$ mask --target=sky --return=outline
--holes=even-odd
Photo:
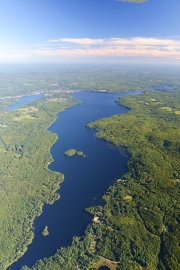
[[[49,62],[53,63],[70,62],[83,62],[144,63],[173,63],[180,64],[180,0],[117,0],[36,0],[0,0],[0,63],[26,63],[31,62],[40,63]],[[139,1],[143,3],[134,3]]]

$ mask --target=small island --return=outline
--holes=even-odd
[[[74,149],[70,149],[66,151],[65,150],[64,155],[69,156],[74,156],[76,153],[78,156],[82,156],[85,157],[85,155],[82,151],[78,151]]]
[[[81,151],[76,151],[76,154],[79,156],[85,156],[83,152]]]
[[[45,226],[44,230],[42,232],[43,237],[44,236],[48,236],[49,235],[48,226]]]
[[[76,150],[74,149],[70,149],[64,152],[66,153],[63,153],[67,156],[72,156],[76,154]]]

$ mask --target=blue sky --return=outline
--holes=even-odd
[[[123,1],[105,0],[18,0],[0,0],[0,62],[107,62],[134,62],[167,63],[180,63],[180,0],[148,0],[141,4]]]

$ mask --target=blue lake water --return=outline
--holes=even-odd
[[[48,167],[53,171],[58,171],[64,174],[65,178],[58,192],[60,193],[60,199],[52,205],[45,205],[41,216],[35,219],[34,226],[35,237],[24,256],[11,266],[9,269],[18,270],[24,265],[32,266],[37,260],[53,255],[58,248],[68,246],[71,242],[72,236],[79,236],[83,235],[85,228],[92,221],[92,216],[86,213],[85,209],[91,206],[99,205],[103,205],[102,196],[111,184],[128,171],[126,165],[129,158],[125,150],[121,147],[117,147],[95,137],[95,131],[86,127],[86,124],[100,118],[108,117],[114,114],[120,114],[127,113],[129,109],[121,106],[115,101],[121,96],[140,94],[140,92],[122,93],[124,94],[117,93],[113,94],[103,93],[80,92],[72,94],[73,97],[82,101],[82,103],[68,109],[58,114],[58,118],[49,129],[52,132],[58,134],[58,139],[51,149],[51,155],[55,161]],[[87,156],[85,157],[80,157],[76,155],[72,157],[68,157],[64,155],[65,151],[72,148],[81,151]],[[49,235],[46,237],[42,236],[42,231],[46,225],[49,229]]]
[[[15,104],[11,106],[9,106],[8,105],[7,110],[9,110],[9,111],[17,109],[23,106],[31,103],[36,100],[45,97],[41,94],[37,94],[39,95],[25,96],[18,98],[18,102]]]

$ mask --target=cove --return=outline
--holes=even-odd
[[[44,205],[42,215],[34,220],[34,239],[24,256],[12,265],[9,269],[18,270],[25,265],[31,267],[36,261],[53,255],[58,248],[70,245],[73,236],[82,236],[87,225],[91,222],[92,218],[85,210],[88,206],[103,205],[102,196],[110,185],[128,171],[126,165],[129,158],[124,148],[115,146],[108,143],[95,137],[95,131],[87,128],[85,125],[100,118],[108,117],[115,114],[120,114],[127,113],[129,109],[118,105],[116,101],[118,97],[130,95],[141,94],[137,92],[119,94],[121,93],[110,94],[106,93],[79,92],[72,95],[73,97],[82,101],[82,103],[67,109],[63,112],[59,113],[57,119],[48,130],[58,135],[58,141],[51,147],[51,152],[54,162],[49,165],[49,169],[53,171],[58,171],[64,174],[65,178],[59,189],[60,199],[52,205]],[[80,157],[76,155],[71,157],[64,156],[64,152],[71,148],[82,151],[87,157]],[[42,236],[42,232],[45,226],[48,226],[49,234],[47,237]]]
[[[26,96],[25,96],[18,98],[18,102],[11,106],[8,106],[7,109],[9,111],[17,109],[23,106],[31,103],[36,100],[45,97],[41,94],[36,94],[38,95]]]

